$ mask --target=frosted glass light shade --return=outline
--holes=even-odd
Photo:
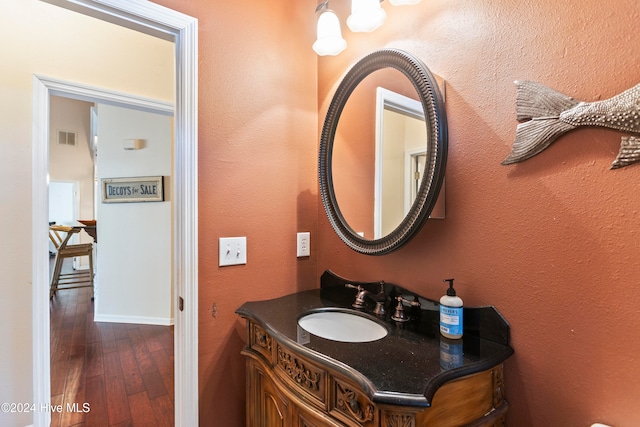
[[[369,32],[373,31],[382,25],[386,18],[386,12],[381,8],[379,0],[352,0],[352,9],[351,14],[347,19],[347,24],[350,30],[354,32]]]
[[[317,39],[313,45],[313,49],[318,55],[323,56],[329,55],[334,56],[343,51],[346,47],[346,41],[342,38],[339,20],[336,14],[332,10],[327,9],[318,17],[317,32]]]
[[[421,0],[389,0],[390,3],[395,6],[408,5],[413,5],[419,3],[420,3]]]

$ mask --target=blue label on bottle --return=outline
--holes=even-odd
[[[450,307],[440,304],[440,331],[453,335],[461,335],[463,332],[463,307]]]

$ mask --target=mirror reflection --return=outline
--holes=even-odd
[[[333,149],[333,173],[336,201],[345,220],[356,233],[368,240],[378,239],[393,232],[405,218],[415,200],[421,184],[429,144],[423,107],[418,94],[409,79],[396,69],[386,68],[372,73],[357,85],[346,103],[337,127]]]
[[[427,136],[423,108],[420,101],[378,86],[376,93],[376,118],[374,208],[374,238],[379,238],[392,232],[401,222],[408,212],[415,199],[422,180],[427,150]]]

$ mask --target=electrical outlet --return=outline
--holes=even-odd
[[[297,235],[297,257],[306,257],[310,256],[310,232],[298,232]]]
[[[247,262],[246,237],[234,237],[230,238],[219,238],[219,266],[224,266],[246,264]]]

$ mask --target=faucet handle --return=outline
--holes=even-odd
[[[379,292],[376,295],[359,285],[355,286],[349,283],[345,284],[345,287],[356,289],[357,291],[356,297],[352,307],[358,309],[363,309],[365,306],[365,297],[368,296],[375,302],[375,307],[373,313],[377,315],[384,315],[386,311],[385,306],[386,300],[386,296],[384,292],[384,282],[379,282],[380,288]]]
[[[397,296],[396,299],[400,302],[398,303],[402,304],[402,302],[406,302],[408,304],[412,306],[419,307],[421,306],[420,302],[416,299],[412,301],[410,300],[408,300],[401,296]]]
[[[405,302],[412,306],[420,307],[420,304],[418,300],[412,301],[406,299],[400,295],[394,298],[398,301],[394,313],[392,316],[392,320],[399,322],[405,322],[409,320],[409,319],[405,313],[404,310],[403,302]]]
[[[365,290],[359,285],[355,286],[349,283],[345,283],[345,287],[355,289],[357,290],[356,298],[354,304],[353,302],[352,307],[359,309],[363,308],[364,306],[364,300]]]

